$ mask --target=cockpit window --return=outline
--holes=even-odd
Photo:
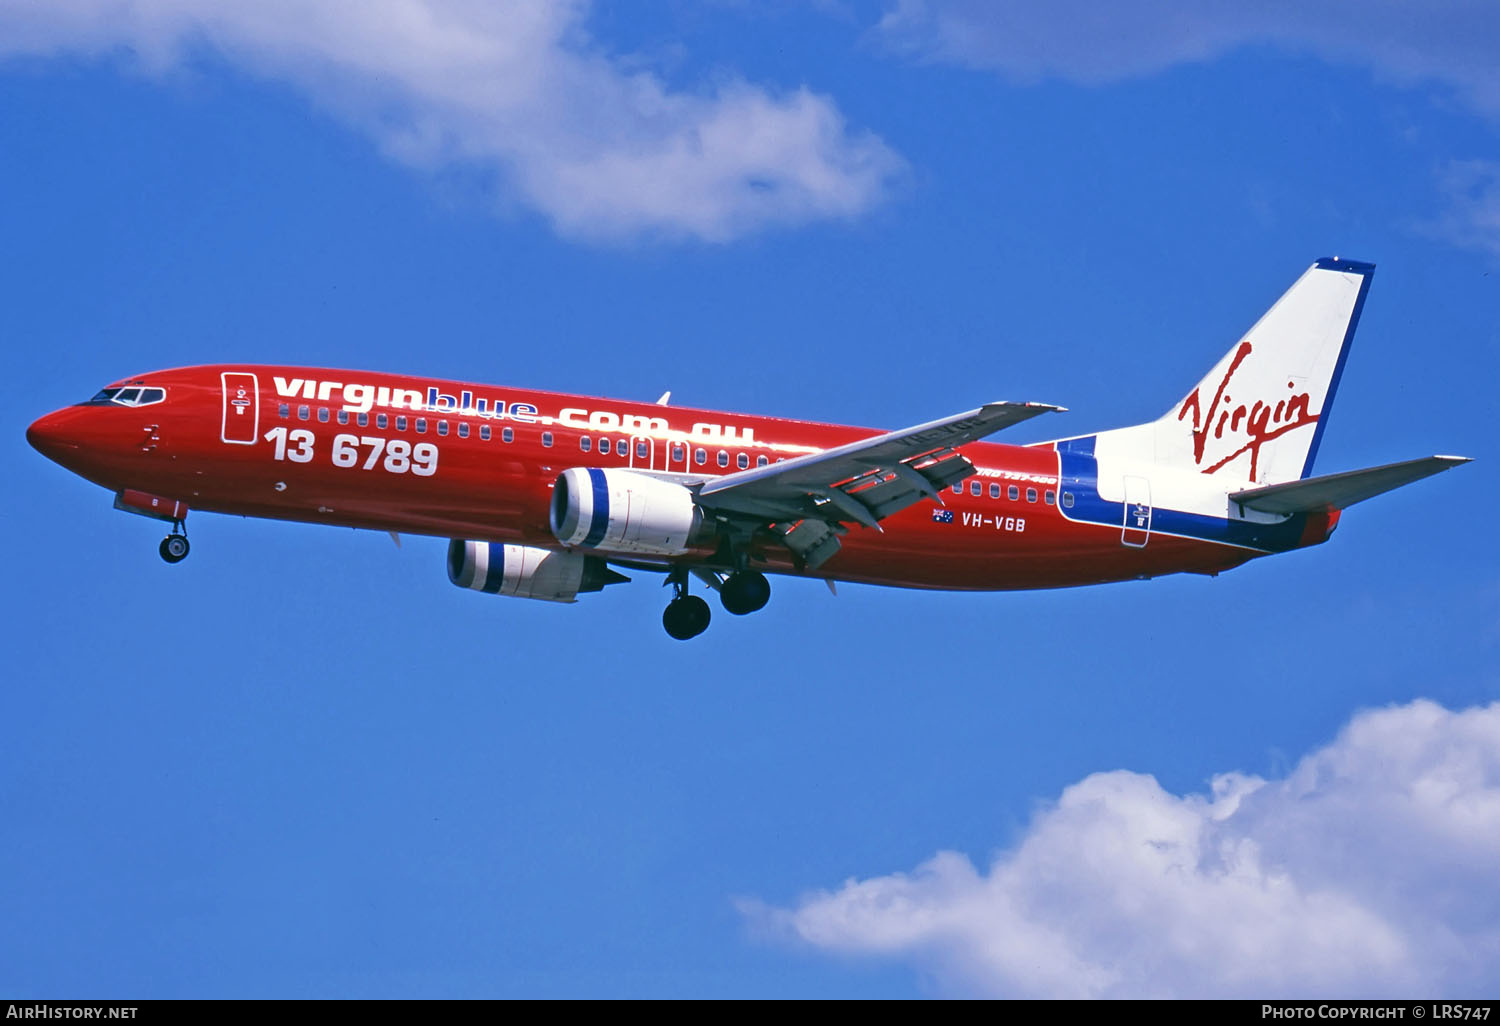
[[[139,407],[163,402],[165,398],[165,389],[157,387],[115,387],[103,389],[90,399],[84,405],[118,405],[130,407]]]

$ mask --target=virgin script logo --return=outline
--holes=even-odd
[[[1176,419],[1183,421],[1191,414],[1194,461],[1204,474],[1214,473],[1245,453],[1250,455],[1249,480],[1257,480],[1258,458],[1262,446],[1288,432],[1317,421],[1320,415],[1309,412],[1310,394],[1305,391],[1285,397],[1272,404],[1259,399],[1248,405],[1242,402],[1236,405],[1228,390],[1234,375],[1254,349],[1249,341],[1242,341],[1223,377],[1219,383],[1205,416],[1201,407],[1200,389],[1196,388],[1183,402]],[[1226,429],[1229,433],[1228,445],[1238,447],[1207,467],[1203,466],[1210,431],[1215,440],[1224,440]],[[1295,389],[1295,384],[1288,380],[1287,389]]]

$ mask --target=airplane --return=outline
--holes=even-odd
[[[562,602],[629,580],[621,571],[661,573],[674,589],[662,620],[670,637],[686,641],[706,630],[712,612],[691,581],[713,590],[728,613],[745,615],[766,606],[773,574],[923,589],[1006,590],[1081,586],[1185,572],[1214,575],[1259,557],[1323,543],[1352,504],[1469,461],[1441,454],[1365,469],[1310,476],[1375,265],[1336,257],[1317,260],[1185,396],[1152,422],[1023,446],[980,441],[991,434],[1062,407],[1032,402],[999,402],[895,431],[674,407],[665,393],[656,404],[348,370],[233,364],[156,371],[115,382],[83,402],[43,416],[28,428],[27,441],[49,459],[115,493],[114,508],[167,522],[160,557],[176,564],[190,552],[185,525],[189,509],[384,531],[449,538],[446,572],[455,585],[490,594]]]

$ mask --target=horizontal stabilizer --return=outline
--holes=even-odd
[[[1230,494],[1229,499],[1246,507],[1270,513],[1287,514],[1342,510],[1356,503],[1470,461],[1464,457],[1437,455],[1372,468],[1338,473],[1238,491]]]

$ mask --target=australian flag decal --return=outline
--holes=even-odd
[[[932,512],[932,521],[942,523],[952,523],[954,520],[954,514],[952,510],[946,509],[934,509]]]

